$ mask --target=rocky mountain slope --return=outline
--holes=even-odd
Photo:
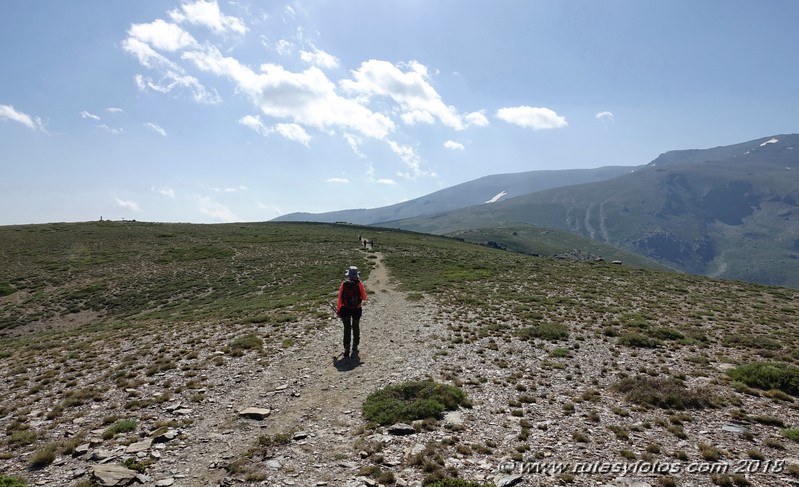
[[[6,392],[0,400],[0,425],[7,434],[0,446],[0,480],[15,477],[28,485],[398,485],[415,486],[457,477],[471,485],[742,485],[785,486],[799,480],[798,291],[591,262],[538,258],[432,236],[345,225],[283,224],[190,225],[90,223],[0,228],[3,237],[0,309],[0,379]],[[403,427],[366,421],[362,408],[374,391],[426,378],[461,389],[468,400],[456,409]],[[362,323],[361,355],[357,360],[341,358],[341,326],[327,307],[348,265],[361,267],[369,295]],[[377,247],[364,251],[358,235],[374,238]]]

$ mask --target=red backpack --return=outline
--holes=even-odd
[[[347,308],[358,308],[362,301],[360,290],[360,281],[346,280],[343,284],[342,298],[343,306]]]

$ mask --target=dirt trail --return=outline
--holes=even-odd
[[[361,323],[360,359],[342,359],[342,327],[339,321],[319,332],[307,344],[293,347],[279,356],[270,358],[268,366],[256,371],[243,371],[209,390],[209,399],[202,407],[195,424],[186,431],[189,437],[184,448],[175,455],[166,455],[157,465],[154,478],[175,477],[175,485],[221,485],[226,477],[243,478],[245,474],[228,473],[223,466],[242,458],[248,449],[254,446],[261,435],[306,433],[307,437],[276,448],[274,456],[259,469],[268,475],[266,485],[315,485],[318,481],[343,486],[357,476],[356,430],[362,423],[360,410],[365,397],[377,388],[391,382],[423,377],[427,371],[421,364],[430,363],[432,351],[427,344],[432,330],[429,315],[422,306],[408,302],[392,285],[381,254],[373,253],[377,258],[365,286],[369,293]],[[273,411],[267,419],[259,421],[238,418],[238,411],[251,406],[269,408]]]

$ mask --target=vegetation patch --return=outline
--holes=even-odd
[[[0,282],[0,297],[3,296],[7,296],[13,294],[17,290],[7,282]]]
[[[518,336],[523,339],[526,340],[537,338],[553,341],[566,340],[569,336],[569,330],[568,326],[559,323],[545,322],[530,327],[524,328],[518,332]]]
[[[779,362],[757,362],[748,364],[729,370],[727,373],[734,381],[741,382],[751,387],[766,390],[776,389],[794,396],[799,396],[799,367]]]
[[[618,344],[634,348],[657,348],[661,346],[661,341],[656,338],[636,332],[627,332],[618,337]]]
[[[231,349],[236,350],[263,350],[263,340],[259,337],[253,334],[246,334],[239,337],[232,341],[230,345]]]
[[[0,487],[26,487],[26,483],[21,479],[17,477],[9,477],[4,475],[0,475]]]
[[[715,406],[712,396],[705,390],[690,390],[681,382],[673,378],[665,379],[638,376],[640,377],[622,379],[613,385],[616,390],[624,395],[627,400],[636,404],[652,406],[667,409],[699,409]]]
[[[367,397],[362,408],[362,412],[365,419],[383,425],[388,425],[400,422],[408,422],[430,418],[438,419],[445,410],[454,410],[460,405],[468,407],[469,403],[464,392],[459,387],[437,383],[431,380],[422,380],[402,383],[385,387],[374,392]]]

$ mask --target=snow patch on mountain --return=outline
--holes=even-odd
[[[496,202],[500,199],[508,194],[506,191],[503,191],[496,195],[492,198],[485,202],[485,204],[495,203]]]
[[[760,147],[766,146],[768,144],[773,144],[779,142],[779,140],[775,138],[771,138],[771,139],[760,144]]]

